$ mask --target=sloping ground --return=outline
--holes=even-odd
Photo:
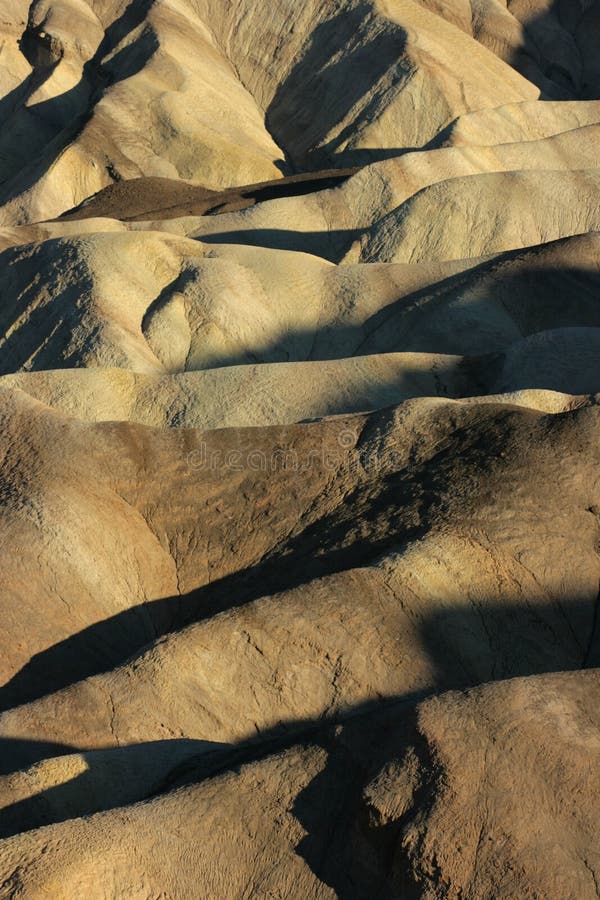
[[[0,898],[167,900],[258,897],[596,900],[600,881],[598,751],[600,528],[600,81],[597,52],[600,7],[596,1],[488,0],[193,1],[10,1],[0,14],[0,522],[3,588],[0,602]]]
[[[123,221],[142,221],[157,217],[165,219],[193,215],[204,215],[235,211],[275,198],[307,194],[340,184],[358,170],[354,169],[333,169],[307,174],[294,175],[267,182],[219,191],[210,191],[205,188],[173,180],[149,177],[117,182],[105,188],[74,209],[63,214],[60,219],[69,221],[117,215]]]
[[[172,740],[172,763],[180,764],[173,781],[157,785],[171,790],[138,804],[39,829],[2,842],[7,872],[16,872],[5,881],[5,890],[17,892],[25,883],[31,896],[70,897],[81,892],[96,896],[99,877],[105,894],[146,898],[162,890],[168,896],[194,896],[199,882],[211,896],[243,896],[245,892],[322,897],[351,896],[436,897],[479,896],[594,896],[597,859],[596,810],[589,793],[597,791],[598,677],[594,671],[563,675],[532,676],[463,693],[448,694],[417,706],[416,717],[407,704],[397,703],[346,721],[344,725],[305,734],[304,741],[246,763],[242,751],[226,751],[200,762],[201,747],[183,742]],[[118,769],[124,802],[135,774],[151,769],[161,751],[156,743],[152,757],[142,745],[133,759],[103,751],[62,757],[63,772],[73,779],[70,793],[57,785],[47,807],[58,801],[74,812],[81,811],[76,796],[90,796],[106,768]],[[12,779],[14,809],[31,810],[22,799],[25,773]],[[532,799],[524,809],[522,795]]]

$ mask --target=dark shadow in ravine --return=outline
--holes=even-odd
[[[252,362],[328,360],[379,353],[414,352],[475,356],[503,351],[515,338],[515,332],[525,336],[550,329],[600,326],[600,275],[594,266],[539,264],[536,258],[552,245],[507,251],[482,262],[476,259],[457,274],[444,275],[444,263],[425,285],[387,303],[366,319],[350,325],[335,320],[305,333],[295,331],[283,341],[257,355]],[[351,243],[358,232],[302,233],[259,231],[250,233],[247,243],[264,241],[285,250],[291,234],[299,241],[298,249],[309,251],[311,241],[316,238],[322,251],[324,241],[330,241],[330,256]],[[205,243],[235,243],[249,234],[242,232],[202,236]],[[219,359],[218,366],[243,364],[249,361],[244,355],[224,356]],[[491,328],[485,310],[495,309],[498,324]],[[511,324],[509,337],[498,332],[501,319]],[[484,295],[474,301],[470,296],[484,285]],[[554,242],[555,247],[570,246],[568,238]],[[475,325],[480,316],[483,327],[479,332]],[[309,353],[296,352],[306,346]],[[437,322],[443,316],[443,325]]]
[[[237,244],[306,253],[321,257],[331,262],[339,262],[350,248],[353,242],[364,233],[366,229],[334,229],[330,231],[300,231],[280,229],[263,228],[242,230],[218,231],[199,235],[197,239],[203,243],[212,244]],[[218,218],[215,218],[215,228],[218,228]]]
[[[527,387],[573,393],[596,393],[599,385],[592,366],[577,368],[577,357],[557,351],[558,344],[538,342],[536,352],[544,363],[535,374],[529,365],[526,378],[508,383],[500,379],[505,353],[522,339],[538,333],[563,329],[600,328],[600,275],[593,265],[597,249],[593,240],[582,247],[574,237],[574,258],[579,264],[558,266],[552,257],[544,263],[544,254],[552,250],[551,245],[503,253],[485,262],[474,260],[461,273],[448,275],[447,263],[430,268],[422,287],[402,292],[402,270],[392,273],[398,285],[392,294],[386,271],[373,281],[375,298],[381,292],[380,306],[375,302],[365,303],[365,315],[360,315],[363,293],[369,295],[372,283],[359,277],[372,271],[364,266],[341,269],[359,278],[350,283],[353,308],[351,317],[341,303],[329,321],[322,315],[318,327],[279,329],[277,339],[262,343],[260,334],[222,344],[209,359],[211,369],[251,364],[330,361],[393,353],[443,354],[456,357],[453,364],[462,371],[452,378],[455,388],[431,392],[445,396],[469,396]],[[76,280],[59,283],[55,275],[59,268],[77,260],[78,246],[62,241],[59,257],[55,252],[60,241],[54,239],[42,243],[35,254],[36,270],[56,287],[51,302],[37,304],[38,282],[30,280],[27,267],[14,267],[14,282],[4,296],[0,319],[0,334],[5,334],[0,374],[11,374],[26,365],[31,370],[81,367],[85,343],[67,353],[74,328],[80,328],[86,305],[74,301],[90,292],[92,284],[84,268]],[[182,271],[151,303],[144,324],[176,292],[190,290],[190,308],[194,302],[195,282],[203,275],[187,262]],[[0,253],[0,265],[8,268],[21,251],[13,248]],[[557,259],[569,259],[570,239],[556,242]],[[391,398],[377,405],[391,405],[401,384],[391,383]],[[232,234],[211,236],[220,243]],[[334,298],[341,278],[330,286]],[[23,321],[21,312],[29,306],[31,310]],[[414,279],[415,269],[409,269],[406,278]],[[405,373],[409,372],[412,363],[405,361]],[[270,315],[277,321],[275,304]],[[530,350],[523,346],[523,360]]]
[[[17,86],[0,98],[0,122],[4,130],[12,125],[11,119],[24,106],[27,101],[51,76],[58,64],[57,62],[35,69],[21,82]],[[6,180],[4,169],[0,167],[0,185]],[[40,128],[45,132],[44,123],[40,121]]]
[[[523,42],[508,61],[512,66],[540,89],[542,100],[591,100],[600,98],[600,62],[597,48],[600,31],[600,3],[596,0],[586,4],[574,3],[569,0],[554,0],[541,13],[523,18]]]
[[[153,799],[177,789],[192,788],[207,779],[231,773],[235,778],[243,764],[256,763],[297,746],[312,748],[321,755],[320,770],[296,796],[291,811],[306,832],[295,848],[316,876],[345,900],[381,896],[400,880],[404,899],[413,900],[412,885],[409,874],[398,873],[395,865],[403,823],[413,810],[384,828],[372,821],[363,792],[369,781],[390,761],[401,762],[409,746],[418,753],[422,764],[427,764],[427,749],[416,728],[415,705],[430,693],[423,691],[355,704],[339,714],[327,717],[289,721],[265,730],[258,736],[231,745],[184,739],[151,742],[99,750],[78,750],[74,747],[56,747],[57,753],[80,755],[81,773],[38,793],[34,793],[0,809],[0,838],[5,838],[38,828]],[[426,799],[424,787],[413,797],[413,806]],[[1,740],[0,753],[7,750],[11,741]],[[227,861],[228,842],[223,843],[223,862]],[[15,781],[16,791],[23,791],[24,782]],[[60,777],[60,759],[53,774]]]
[[[194,216],[216,216],[245,209],[266,201],[302,196],[337,187],[360,170],[356,167],[324,170],[301,175],[287,176],[278,179],[247,185],[242,185],[218,191],[171,179],[152,177],[142,177],[113,183],[61,215],[56,221],[73,221],[96,217],[116,218],[122,221],[163,221],[179,217]]]
[[[0,837],[4,837],[38,827],[148,799],[230,772],[295,746],[315,748],[322,756],[317,772],[296,796],[291,810],[306,832],[295,848],[316,876],[345,900],[386,895],[392,883],[403,886],[402,898],[416,898],[408,867],[405,875],[398,867],[402,831],[407,818],[428,808],[428,789],[425,782],[418,789],[409,808],[383,828],[370,814],[364,788],[388,763],[401,763],[409,746],[426,769],[432,763],[416,726],[415,705],[433,694],[513,677],[579,670],[599,662],[598,601],[573,599],[569,602],[499,602],[496,598],[467,605],[458,596],[455,602],[421,615],[420,639],[414,653],[429,656],[434,676],[418,689],[387,696],[372,685],[371,698],[313,718],[282,721],[259,730],[249,738],[230,744],[186,738],[79,752],[75,746],[0,739],[0,754],[4,771],[22,769],[42,759],[76,753],[82,756],[82,772],[66,781],[0,809]]]
[[[125,611],[93,625],[38,654],[0,690],[0,707],[4,709],[36,699],[90,675],[105,671],[123,662],[140,648],[161,635],[265,596],[300,586],[313,579],[371,562],[385,551],[398,543],[398,528],[401,533],[401,541],[419,537],[424,528],[419,524],[403,523],[402,507],[417,503],[423,513],[436,499],[435,476],[423,470],[412,474],[398,473],[379,480],[371,498],[359,490],[347,496],[342,513],[323,517],[287,543],[283,552],[266,558],[264,562],[226,577],[181,596],[159,599]],[[356,507],[352,504],[361,504],[367,523],[365,527],[377,533],[368,540],[356,530]]]
[[[446,486],[451,480],[458,450],[463,464],[475,472],[486,467],[503,432],[502,416],[497,421],[455,433],[433,459],[384,474],[357,486],[333,512],[322,516],[286,542],[283,548],[271,552],[258,564],[229,575],[184,595],[158,599],[124,611],[103,621],[94,624],[35,655],[0,691],[0,707],[4,709],[31,701],[88,676],[114,668],[158,636],[268,595],[298,587],[314,579],[372,563],[385,552],[399,549],[408,542],[418,540],[427,530],[429,517],[437,508]],[[394,415],[392,411],[379,413],[377,421],[381,427]],[[366,439],[368,427],[359,439],[358,448]],[[509,408],[503,415],[513,415]]]
[[[323,516],[260,563],[193,590],[186,595],[154,599],[93,624],[38,653],[0,690],[0,707],[4,709],[32,700],[82,679],[118,666],[158,636],[269,594],[301,586],[312,579],[370,563],[381,554],[419,538],[426,528],[427,518],[452,477],[445,468],[456,458],[471,473],[497,453],[495,442],[504,440],[491,427],[485,435],[473,428],[432,463],[409,467],[355,489],[333,515]],[[599,277],[594,271],[550,268],[499,280],[495,287],[491,285],[480,302],[488,303],[495,298],[501,311],[513,310],[522,334],[553,326],[600,326]],[[437,320],[449,296],[458,297],[472,282],[470,273],[449,279],[442,290],[415,294],[374,315],[367,325],[368,339],[355,337],[355,346],[343,355],[403,350],[454,353],[462,350],[453,343],[469,330],[450,323],[437,333],[438,342],[424,330],[422,340],[411,334],[411,308],[417,320],[428,313]],[[464,379],[477,393],[494,392],[496,375],[502,361],[502,353],[465,368]],[[565,391],[574,386],[584,387],[574,359],[576,382],[556,381],[553,368],[547,366],[548,378],[537,381],[534,387]],[[315,358],[329,358],[319,343],[322,335],[309,335]],[[480,266],[479,276],[498,261]],[[471,330],[476,307],[469,308]],[[509,260],[519,253],[504,256]]]
[[[502,354],[522,337],[556,329],[600,327],[600,273],[591,265],[556,266],[539,264],[536,257],[549,246],[505,252],[485,262],[475,260],[460,273],[445,275],[444,263],[425,285],[388,302],[364,319],[355,314],[355,322],[349,324],[340,317],[317,328],[287,332],[275,343],[262,346],[249,345],[232,354],[225,348],[211,362],[212,368],[261,363],[337,360],[386,353],[427,353],[469,357],[465,362],[474,378],[471,392],[484,394],[496,381],[491,354]],[[547,367],[530,387],[569,391],[565,374]],[[237,235],[232,233],[201,238],[208,243],[236,242]],[[334,231],[331,238],[334,243],[342,236]],[[288,232],[278,232],[282,245]],[[255,239],[263,240],[262,231]]]
[[[135,38],[105,62],[105,57],[115,50],[120,41],[142,24],[154,0],[132,0],[120,17],[107,28],[104,37],[92,58],[84,64],[80,81],[73,87],[64,93],[25,108],[20,105],[38,84],[47,79],[59,60],[43,66],[31,76],[31,82],[23,88],[17,88],[4,103],[4,111],[9,117],[4,127],[9,126],[15,134],[19,133],[19,117],[25,117],[29,124],[38,120],[43,124],[44,141],[36,158],[17,171],[10,173],[0,189],[0,203],[6,203],[32,186],[46,173],[68,145],[81,131],[92,115],[95,107],[108,87],[132,76],[141,70],[158,48],[157,36],[149,25],[143,28]],[[41,28],[28,27],[20,41],[24,55],[33,60],[41,42]]]
[[[344,153],[340,156],[340,149],[348,140],[357,138],[363,128],[377,118],[399,90],[410,71],[403,58],[407,33],[397,24],[381,19],[377,28],[369,30],[376,13],[368,0],[360,0],[350,7],[333,15],[316,26],[301,57],[278,87],[266,113],[266,125],[278,145],[284,149],[287,159],[297,168],[324,168],[328,163],[347,164],[352,157]],[[339,132],[321,147],[321,141],[338,125]],[[342,125],[349,115],[350,122]]]
[[[26,738],[10,738],[0,737],[0,777],[15,771],[27,768],[42,759],[65,755],[75,751],[73,747],[63,743],[47,741],[39,741]]]
[[[66,352],[73,333],[79,322],[78,301],[80,297],[94,289],[92,275],[82,269],[77,283],[64,282],[57,285],[56,272],[60,265],[66,267],[77,260],[76,248],[63,244],[58,258],[59,266],[52,257],[60,239],[51,239],[38,247],[34,257],[36,268],[50,273],[49,283],[53,298],[50,304],[36,304],[35,299],[39,283],[21,270],[13,282],[14,294],[5,296],[0,315],[0,332],[4,338],[0,362],[0,374],[8,374],[17,372],[35,357],[37,367],[52,369],[62,357],[62,367],[68,367],[70,353]],[[11,330],[11,324],[30,303],[27,328]],[[7,268],[18,249],[11,248],[0,254],[0,269]],[[40,335],[45,331],[49,338],[40,348]]]
[[[403,815],[382,826],[370,813],[368,800],[364,793],[369,781],[394,761],[400,763],[409,747],[415,752],[424,766],[429,762],[428,749],[419,734],[416,723],[415,704],[424,697],[414,696],[381,707],[371,712],[362,712],[353,720],[346,720],[343,732],[323,731],[314,742],[327,753],[324,767],[297,796],[292,810],[306,833],[295,849],[320,881],[332,888],[339,900],[370,900],[374,897],[400,897],[404,900],[418,900],[422,893],[415,889],[408,865],[398,872],[398,856],[401,850],[404,823],[416,809],[426,810],[427,784],[421,785],[414,795],[412,804]]]
[[[283,721],[252,736],[234,743],[178,738],[95,749],[82,749],[69,745],[35,741],[0,738],[0,797],[5,804],[12,790],[22,793],[27,784],[18,779],[2,781],[6,776],[17,774],[45,760],[56,760],[53,776],[60,779],[60,757],[80,756],[79,764],[70,761],[62,772],[65,780],[39,792],[34,792],[0,808],[0,839],[35,828],[132,804],[227,772],[238,771],[241,765],[258,761],[300,743],[329,742],[340,724],[360,726],[364,716],[409,715],[414,704],[428,696],[431,691],[418,691],[404,696],[371,700],[351,706],[343,712],[323,717]],[[80,769],[78,774],[68,777],[72,771]]]
[[[0,738],[0,797],[4,792],[4,803],[11,792],[22,793],[25,785],[16,778],[2,783],[2,776],[18,772],[44,760],[74,755],[81,757],[79,764],[72,760],[62,773],[65,780],[38,793],[34,792],[0,808],[0,839],[25,831],[104,810],[121,807],[145,798],[163,785],[170,772],[182,768],[187,760],[193,760],[198,778],[211,774],[230,756],[230,745],[209,741],[186,739],[173,739],[91,750],[64,745]],[[56,761],[53,775],[60,778],[60,760]],[[80,774],[70,775],[75,769]]]

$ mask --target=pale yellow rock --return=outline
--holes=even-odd
[[[600,231],[600,170],[595,168],[580,171],[558,172],[520,171],[453,178],[424,189],[376,224],[363,240],[361,258],[366,261],[380,261],[412,263],[458,259],[472,255],[476,257],[530,246],[588,232]],[[498,206],[498,196],[502,196],[502,206]],[[577,203],[582,196],[586,198],[584,203]]]
[[[479,110],[461,116],[450,126],[448,141],[452,146],[467,145],[479,146],[526,141],[536,141],[558,134],[590,125],[598,124],[600,120],[600,103],[596,101],[555,101],[539,102],[525,101],[520,103],[508,104],[494,108]]]
[[[595,174],[599,165],[599,125],[593,123],[548,136],[482,146],[460,145],[413,153],[369,165],[338,187],[306,196],[272,200],[239,212],[230,212],[217,216],[180,218],[159,222],[135,222],[129,226],[136,230],[160,228],[204,240],[249,244],[310,252],[334,261],[390,261],[388,230],[396,234],[398,221],[406,214],[405,201],[423,202],[418,193],[437,185],[433,202],[442,209],[463,203],[474,212],[486,200],[480,196],[487,182],[471,177],[505,172],[506,179],[488,179],[494,215],[486,211],[487,222],[476,237],[476,250],[448,251],[442,258],[489,254],[598,228],[595,207]],[[496,210],[499,196],[505,196],[507,189],[515,193],[515,210],[520,203],[541,220],[531,226],[534,237],[529,239],[521,221],[525,213],[513,216],[507,209],[504,213],[515,232],[511,243],[509,233],[499,241],[493,228],[503,209]],[[461,217],[468,214],[457,211],[457,225],[445,224],[448,243],[455,231],[459,240],[473,242]],[[566,209],[563,216],[546,206],[552,200]],[[417,213],[424,229],[429,226],[431,214]],[[452,190],[460,190],[461,201],[454,205]],[[549,217],[555,232],[542,228]],[[570,225],[570,217],[578,213],[578,226]],[[370,247],[361,256],[361,243]],[[453,185],[454,178],[462,179],[458,188]],[[581,175],[571,174],[573,170],[582,170]]]

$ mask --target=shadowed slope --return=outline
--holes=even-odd
[[[0,448],[0,897],[134,900],[263,897],[309,900],[498,900],[598,898],[598,672],[600,657],[600,205],[600,103],[597,46],[598,0],[271,0],[168,0],[128,3],[124,0],[5,0],[0,20]]]

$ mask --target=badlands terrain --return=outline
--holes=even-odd
[[[35,0],[0,0],[0,897],[24,900],[284,900],[598,900],[600,885],[600,1],[592,0]]]

